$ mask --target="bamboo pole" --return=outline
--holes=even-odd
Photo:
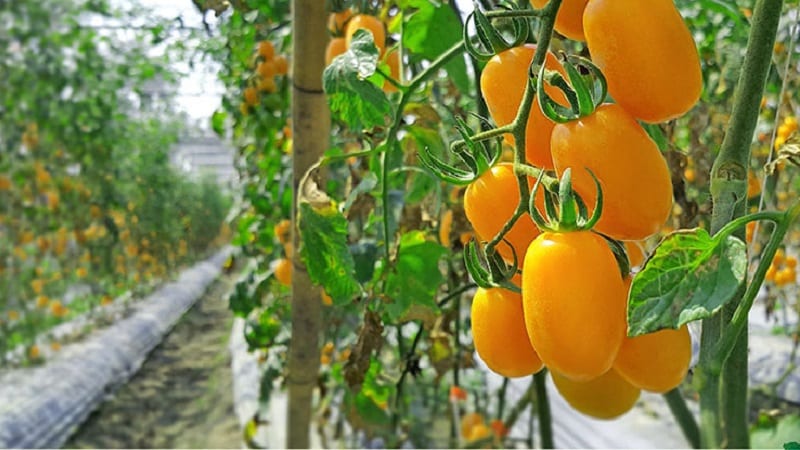
[[[292,82],[293,177],[292,238],[295,250],[301,248],[297,231],[297,210],[298,186],[303,176],[319,159],[328,147],[330,131],[329,109],[322,85],[325,45],[328,39],[327,28],[326,2],[319,0],[292,0],[293,43]],[[287,448],[309,448],[309,441],[313,394],[318,379],[320,354],[319,338],[322,322],[319,290],[312,285],[299,255],[299,251],[295,251],[293,257],[292,298],[292,335],[290,344],[287,380],[288,391]]]

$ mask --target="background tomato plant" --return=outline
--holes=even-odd
[[[460,118],[467,129],[478,130],[490,127],[489,115],[478,86],[482,64],[457,48],[465,27],[457,4],[424,0],[327,2],[332,24],[330,38],[349,36],[323,75],[333,117],[329,148],[313,173],[293,175],[302,190],[297,233],[302,239],[301,247],[288,246],[274,227],[291,216],[291,164],[292,138],[289,126],[290,83],[276,76],[276,89],[263,89],[265,74],[258,69],[265,59],[258,51],[265,41],[292,60],[288,1],[233,2],[214,55],[224,62],[222,77],[229,91],[213,120],[216,130],[231,137],[239,148],[239,165],[245,188],[237,207],[236,240],[251,263],[230,302],[235,313],[248,319],[248,340],[264,359],[263,399],[287,376],[284,370],[291,345],[289,294],[276,275],[277,262],[298,252],[312,281],[326,289],[321,298],[325,326],[321,333],[318,420],[324,439],[346,438],[337,431],[346,425],[388,445],[426,445],[437,440],[439,426],[449,430],[449,445],[460,445],[472,432],[460,432],[451,412],[461,415],[466,408],[449,398],[451,386],[469,388],[467,410],[513,423],[502,391],[490,401],[479,371],[475,371],[465,294],[475,287],[463,265],[462,249],[471,231],[460,203],[464,189],[440,182],[419,164],[419,152],[423,150],[447,162],[456,161],[449,144],[459,138]],[[646,126],[649,135],[668,160],[675,207],[660,234],[641,244],[650,253],[659,237],[676,229],[711,224],[710,170],[722,144],[751,25],[752,1],[676,1],[696,41],[703,73],[703,100],[683,117],[665,124]],[[788,18],[779,29],[773,71],[768,79],[758,148],[773,148],[769,133],[783,123],[783,142],[789,141],[791,122],[775,121],[771,107],[786,117],[794,117],[791,91],[794,75],[780,68],[790,57],[795,42]],[[381,21],[385,35],[353,31],[340,18],[358,14],[372,15]],[[555,34],[552,49],[586,54],[585,45]],[[396,48],[401,56],[401,76],[382,63],[382,48]],[[762,149],[751,163],[755,180],[767,178],[759,172],[767,155]],[[781,190],[774,176],[763,191],[766,201]],[[789,3],[783,17],[790,18],[797,6]],[[482,1],[483,9],[496,10],[496,2]],[[529,19],[534,31],[541,25],[536,19]]]
[[[128,290],[138,295],[227,240],[222,224],[231,202],[213,178],[189,178],[170,163],[170,149],[189,125],[176,114],[166,93],[175,88],[174,58],[185,57],[183,50],[164,39],[172,24],[154,20],[149,28],[129,29],[133,36],[115,32],[122,22],[145,12],[141,10],[120,10],[105,1],[72,1],[33,3],[12,2],[4,6],[0,14],[0,142],[0,292],[0,365],[4,365],[11,349],[25,348],[29,360],[38,360],[38,343],[54,324],[105,306]]]

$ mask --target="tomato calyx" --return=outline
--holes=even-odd
[[[631,277],[631,268],[630,259],[623,243],[601,233],[596,233],[605,239],[616,259],[623,280]]]
[[[462,138],[461,145],[452,145],[451,150],[461,161],[466,168],[458,167],[445,162],[433,153],[430,147],[423,147],[418,153],[421,161],[435,176],[443,181],[460,186],[468,185],[476,180],[499,160],[502,154],[501,134],[495,139],[488,139],[477,141],[473,138],[471,132],[462,118],[456,117],[456,127]]]
[[[600,218],[603,205],[603,194],[599,181],[591,170],[586,169],[593,179],[597,190],[597,197],[593,212],[590,217],[586,205],[580,196],[572,189],[571,174],[571,167],[562,174],[558,189],[557,206],[553,195],[548,191],[544,197],[545,203],[545,215],[539,212],[534,202],[535,198],[542,181],[540,177],[534,186],[529,205],[529,212],[533,220],[540,229],[544,231],[561,232],[591,230]]]
[[[564,123],[582,118],[592,114],[598,106],[604,103],[607,96],[607,82],[600,69],[589,60],[578,56],[568,56],[562,65],[567,73],[567,78],[557,71],[546,69],[544,65],[539,69],[537,80],[537,97],[542,113],[547,117],[557,123]],[[563,91],[569,105],[566,107],[555,101],[545,90],[546,83]]]
[[[509,280],[518,272],[518,261],[516,253],[513,247],[505,241],[511,249],[513,257],[513,261],[511,265],[507,264],[499,253],[493,249],[479,248],[476,241],[473,238],[464,249],[465,266],[475,282],[479,287],[487,289],[500,287],[520,294],[522,289]]]
[[[507,42],[499,30],[493,26],[490,20],[480,7],[476,4],[473,12],[466,18],[463,30],[463,38],[466,50],[471,56],[480,61],[486,61],[496,54],[509,49],[523,44],[528,39],[529,27],[527,19],[521,16],[511,16],[514,33],[514,38],[512,42]],[[521,10],[520,7],[510,2],[501,2],[497,9],[512,12]],[[479,48],[470,37],[468,32],[470,21],[474,21],[477,39],[483,49]]]

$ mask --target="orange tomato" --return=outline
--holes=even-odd
[[[273,233],[280,243],[284,245],[291,241],[291,224],[290,220],[286,219],[281,219],[273,228]]]
[[[256,88],[252,87],[247,87],[243,92],[245,103],[249,106],[255,106],[258,102],[258,92]]]
[[[625,241],[624,244],[626,251],[628,255],[630,266],[632,268],[641,266],[645,260],[645,255],[643,249],[643,243],[631,241]]]
[[[287,75],[289,68],[289,63],[286,57],[282,55],[278,55],[280,56],[275,57],[274,62],[275,69],[277,75]]]
[[[536,48],[532,43],[512,48],[497,54],[488,61],[481,75],[480,84],[490,115],[498,126],[510,124],[516,116],[529,80],[529,67],[533,59]],[[550,134],[555,124],[544,116],[535,99],[526,126],[526,159],[532,165],[549,169],[554,167],[550,151]],[[564,69],[552,53],[548,52],[545,63],[546,68],[564,73]],[[566,100],[561,91],[549,85],[544,90],[556,100],[566,104]],[[508,135],[504,138],[513,146],[514,138]]]
[[[475,181],[467,187],[464,196],[464,206],[466,217],[472,225],[479,239],[485,241],[493,239],[511,217],[516,209],[520,199],[517,179],[513,171],[513,165],[508,163],[499,163],[484,173]],[[507,260],[512,261],[515,252],[519,262],[523,261],[524,253],[530,243],[540,232],[528,214],[521,216],[504,238],[509,242],[501,242],[496,248],[500,255]],[[536,200],[538,205],[543,209],[544,197],[540,189]],[[530,186],[534,185],[529,181]]]
[[[631,338],[627,336],[623,342],[613,366],[619,375],[631,384],[641,389],[658,393],[664,393],[680,385],[688,371],[692,354],[691,341],[687,324],[676,330],[667,329]]]
[[[585,39],[583,28],[583,14],[589,0],[563,0],[557,13],[554,27],[556,31],[567,38],[579,41],[584,41]],[[531,4],[536,8],[542,8],[547,4],[549,0],[531,0]]]
[[[258,49],[258,54],[266,60],[270,60],[274,57],[275,53],[274,46],[271,41],[266,40],[259,42]]]
[[[337,35],[341,34],[345,30],[345,26],[347,22],[353,15],[351,9],[346,9],[339,12],[335,12],[330,14],[328,20],[328,29],[332,34]]]
[[[573,408],[582,413],[598,419],[611,419],[619,416],[632,409],[640,395],[640,389],[633,386],[612,369],[599,377],[587,382],[576,382],[555,372],[551,372],[552,378],[557,389],[562,396]]]
[[[525,256],[522,278],[522,287],[524,316],[530,341],[545,366],[575,381],[587,381],[600,376],[611,368],[626,332],[627,292],[614,255],[605,239],[592,231],[576,231],[562,233],[544,232],[531,243]]]
[[[607,79],[609,92],[616,102],[636,118],[651,123],[664,122],[683,115],[695,105],[701,93],[703,83],[699,56],[692,36],[672,0],[590,0],[587,5],[582,19],[587,45],[593,61],[601,70]]]
[[[345,37],[348,49],[349,48],[352,38],[356,31],[360,29],[364,29],[372,33],[376,47],[378,48],[380,54],[384,54],[386,34],[383,23],[377,18],[373,16],[364,14],[360,14],[352,17],[348,22],[345,31]]]
[[[330,65],[334,58],[346,52],[348,47],[348,45],[345,38],[332,38],[329,42],[326,48],[325,59],[326,65]]]
[[[658,232],[664,222],[669,218],[673,205],[671,177],[667,164],[657,147],[644,130],[622,107],[616,104],[603,104],[592,115],[554,126],[551,139],[553,159],[559,177],[568,168],[572,168],[572,185],[590,208],[596,200],[596,187],[593,179],[586,169],[590,169],[598,179],[603,191],[603,208],[601,217],[594,229],[618,240],[642,240]]]
[[[530,344],[523,315],[522,295],[500,288],[489,289],[478,288],[473,299],[471,307],[471,322],[473,338],[476,351],[491,370],[503,376],[511,378],[530,375],[542,369],[542,362]]]
[[[274,273],[276,278],[282,285],[287,286],[291,286],[292,280],[292,275],[293,269],[292,264],[290,260],[286,258],[282,258],[277,261],[275,267],[275,271]]]
[[[275,61],[267,60],[267,61],[260,62],[256,68],[256,72],[263,78],[270,78],[276,75],[277,71]]]
[[[396,81],[401,81],[400,62],[400,53],[395,49],[391,49],[386,54],[382,60],[389,66],[390,71],[389,75]],[[384,81],[383,90],[388,93],[394,92],[398,91],[396,87],[388,81]]]
[[[463,416],[460,423],[461,435],[464,438],[468,439],[472,434],[473,429],[478,426],[484,424],[484,419],[481,414],[476,412],[471,412],[473,413],[468,413]]]

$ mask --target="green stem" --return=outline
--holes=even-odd
[[[691,446],[696,449],[700,447],[700,433],[697,422],[689,409],[683,396],[678,388],[675,388],[663,395],[673,415],[676,419],[684,435]]]
[[[479,142],[502,136],[504,134],[510,133],[514,131],[514,124],[513,123],[504,126],[490,129],[491,130],[482,131],[470,137],[473,142]],[[457,151],[461,147],[465,146],[466,142],[463,140],[456,140],[451,145],[451,151]]]
[[[732,220],[745,214],[747,178],[750,157],[750,144],[757,123],[761,100],[771,62],[772,51],[783,2],[782,0],[758,0],[754,9],[751,32],[743,65],[736,89],[735,98],[730,122],[719,154],[714,163],[711,174],[711,190],[714,207],[711,223],[711,232],[716,233]],[[702,446],[707,447],[717,447],[723,444],[732,447],[748,447],[746,398],[747,392],[747,372],[742,377],[742,366],[746,367],[746,333],[741,333],[735,343],[739,348],[722,368],[722,378],[717,371],[717,341],[721,339],[727,322],[739,305],[741,298],[736,298],[723,308],[722,313],[704,320],[698,374],[700,397]]]
[[[540,9],[522,10],[495,10],[486,12],[485,14],[489,19],[512,18],[523,18],[527,17],[530,18],[543,16],[546,12],[545,8]]]
[[[518,219],[527,213],[530,195],[530,188],[526,174],[517,171],[519,166],[527,164],[526,157],[526,128],[536,93],[536,84],[528,82],[517,115],[510,125],[515,141],[515,148],[514,161],[515,171],[518,175],[518,183],[520,195],[520,201],[515,212],[503,228],[487,246],[487,254],[501,242],[506,233],[511,229]],[[543,64],[549,47],[552,36],[556,15],[562,0],[550,0],[545,8],[541,9],[541,25],[537,43],[537,47],[530,67],[536,68]]]
[[[514,425],[519,417],[528,405],[532,405],[534,400],[536,397],[536,388],[535,379],[530,381],[531,382],[525,392],[514,404],[509,411],[508,415],[503,421],[505,429],[510,430]]]
[[[541,448],[546,449],[551,449],[555,448],[553,439],[552,426],[552,421],[550,407],[546,387],[546,382],[547,370],[544,369],[534,375],[534,380],[536,392],[536,398],[537,412],[539,420],[539,428],[541,444]]]
[[[463,51],[464,45],[464,41],[459,41],[435,60],[431,64],[418,74],[408,83],[407,88],[409,91],[413,91],[445,65],[454,57],[458,55]]]
[[[741,218],[746,219],[750,217],[762,217],[775,222],[776,226],[766,247],[760,257],[759,264],[753,276],[741,301],[734,312],[729,325],[722,333],[722,337],[714,353],[716,357],[714,369],[720,370],[730,356],[738,339],[747,327],[748,314],[764,280],[768,269],[771,264],[775,254],[783,241],[785,235],[800,215],[800,203],[796,203],[787,213],[763,212]]]
[[[506,396],[507,389],[509,382],[509,378],[504,376],[503,381],[500,389],[498,393],[498,406],[497,417],[502,419],[504,413]]]

